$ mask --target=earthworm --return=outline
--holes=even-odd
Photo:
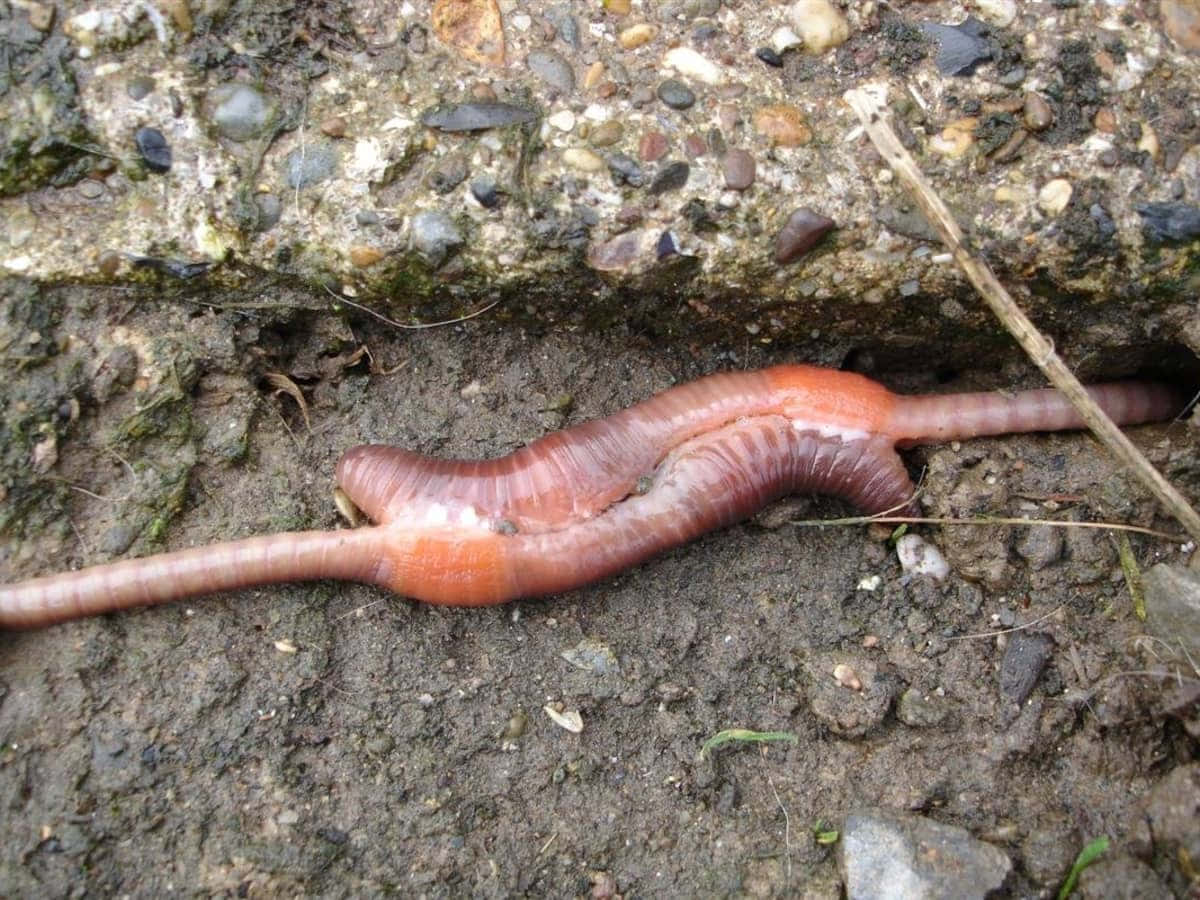
[[[1055,390],[914,396],[899,396],[861,375],[800,365],[785,365],[755,372],[717,374],[675,387],[611,416],[552,433],[504,457],[480,461],[438,459],[379,444],[349,449],[337,464],[337,481],[351,500],[376,523],[360,529],[282,533],[127,560],[0,586],[0,627],[32,627],[127,608],[261,584],[328,578],[365,582],[433,604],[480,606],[573,589],[630,567],[662,551],[739,520],[785,494],[807,491],[837,495],[870,513],[909,505],[915,490],[895,447],[995,434],[1080,428],[1084,424],[1068,401]],[[1091,396],[1120,425],[1162,420],[1182,411],[1185,399],[1173,388],[1152,383],[1127,382],[1089,387]]]

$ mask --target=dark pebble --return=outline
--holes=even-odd
[[[307,187],[327,179],[334,174],[337,163],[337,152],[328,144],[315,144],[292,151],[285,160],[285,177],[288,187],[295,189]]]
[[[622,153],[614,153],[607,158],[607,163],[614,179],[617,184],[627,184],[634,187],[639,187],[645,182],[644,174],[638,162],[627,155]]]
[[[111,276],[117,273],[120,266],[121,258],[119,254],[112,250],[103,250],[97,258],[97,267],[101,273],[106,276]]]
[[[790,263],[814,247],[836,224],[833,220],[805,207],[793,212],[777,237],[774,258],[777,263],[782,264]]]
[[[936,41],[938,45],[935,64],[941,73],[947,75],[971,75],[977,65],[991,58],[990,44],[986,39],[987,27],[974,17],[968,17],[963,23],[954,26],[941,24],[924,24],[920,26],[922,32]]]
[[[707,132],[706,137],[709,150],[716,156],[723,156],[728,148],[723,134],[719,128],[713,127]]]
[[[1016,66],[1001,74],[997,80],[1000,85],[1011,88],[1017,87],[1024,82],[1028,71],[1022,66]]]
[[[689,108],[695,103],[696,97],[693,91],[679,79],[667,79],[658,86],[656,93],[660,100],[666,105],[674,109],[681,110]]]
[[[1137,206],[1136,210],[1143,219],[1143,230],[1148,240],[1159,243],[1188,241],[1200,236],[1200,208],[1186,203],[1150,203]]]
[[[675,237],[671,231],[664,231],[660,236],[657,242],[656,249],[657,260],[661,260],[669,256],[676,255],[680,252]]]
[[[656,175],[648,189],[650,195],[658,195],[663,193],[680,189],[686,184],[690,174],[690,167],[686,162],[677,161],[668,164]]]
[[[282,202],[277,195],[269,193],[257,194],[254,198],[258,211],[257,231],[266,232],[275,226],[279,221],[282,215],[283,207]]]
[[[563,5],[552,9],[547,12],[547,19],[554,26],[559,37],[567,44],[574,49],[579,49],[581,45],[581,38],[579,25],[569,6]]]
[[[464,181],[469,173],[468,167],[465,158],[457,154],[450,154],[439,161],[428,177],[428,182],[433,191],[439,194],[448,194]]]
[[[763,46],[756,50],[755,54],[758,59],[767,65],[772,67],[779,68],[783,66],[783,60],[781,56],[771,48]]]
[[[480,176],[471,181],[470,188],[473,197],[485,208],[495,208],[499,203],[499,196],[496,183],[490,176]]]
[[[356,224],[361,227],[372,227],[379,224],[381,219],[378,213],[373,210],[358,210],[355,215]]]
[[[172,160],[171,150],[162,132],[154,128],[144,127],[137,130],[135,134],[135,142],[144,164],[150,171],[158,173],[165,173],[171,168]]]
[[[744,190],[752,185],[756,176],[756,161],[750,153],[741,149],[734,149],[727,152],[722,161],[722,167],[726,187],[735,190]]]
[[[1046,665],[1052,656],[1054,647],[1053,639],[1048,634],[1025,631],[1018,631],[1011,635],[1000,669],[1000,689],[1005,698],[1017,704],[1022,704],[1032,692]]]
[[[450,106],[439,106],[427,111],[422,115],[421,120],[424,125],[451,132],[474,131],[530,122],[537,118],[536,111],[515,105],[501,102],[469,102]]]
[[[136,76],[127,83],[126,90],[127,95],[134,101],[139,101],[152,93],[155,87],[155,80],[149,76],[141,75],[143,76]]]

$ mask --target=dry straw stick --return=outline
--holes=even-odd
[[[1117,459],[1131,469],[1195,540],[1200,541],[1200,516],[1092,400],[1082,385],[1054,350],[1053,344],[1041,334],[1004,288],[983,260],[972,255],[965,246],[962,233],[948,209],[921,174],[886,119],[886,109],[867,89],[852,89],[844,94],[845,101],[857,115],[876,148],[893,171],[908,188],[927,218],[935,227],[961,269],[989,306],[1051,383],[1069,399],[1092,431]]]

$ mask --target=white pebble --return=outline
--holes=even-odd
[[[915,534],[904,534],[896,541],[896,553],[902,568],[906,573],[929,576],[937,580],[943,579],[950,573],[949,565],[937,547]]]
[[[1054,216],[1065,210],[1071,198],[1073,188],[1071,183],[1065,179],[1052,179],[1044,185],[1039,192],[1037,202],[1040,209],[1048,215]]]
[[[1015,0],[976,0],[975,6],[980,18],[989,24],[998,27],[1005,28],[1012,24],[1017,14],[1017,5]]]
[[[681,74],[695,79],[709,85],[718,85],[724,82],[724,75],[720,67],[690,47],[681,46],[673,48],[666,53],[663,61],[664,65],[675,70]]]
[[[565,164],[577,170],[588,172],[596,172],[603,171],[607,165],[600,156],[585,148],[569,148],[563,151],[562,157]]]
[[[560,131],[565,132],[570,132],[575,126],[576,121],[574,113],[569,110],[561,110],[548,117],[549,124]]]
[[[791,23],[802,38],[807,49],[814,53],[820,53],[844,43],[849,38],[849,24],[840,12],[827,0],[799,0],[790,7],[789,14]]]
[[[777,53],[782,54],[786,51],[798,46],[802,43],[801,39],[792,28],[785,26],[780,26],[771,34],[770,43],[772,47]]]

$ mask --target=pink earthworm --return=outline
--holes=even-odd
[[[716,374],[672,388],[626,410],[546,436],[506,456],[484,461],[435,459],[385,445],[355,446],[338,461],[337,480],[350,499],[376,523],[360,529],[282,533],[111,563],[0,586],[0,627],[35,627],[89,615],[261,584],[329,578],[364,582],[433,604],[477,606],[570,590],[630,567],[666,549],[742,519],[782,495],[811,491],[839,496],[868,512],[907,506],[915,491],[895,447],[997,434],[1081,428],[1083,423],[1066,399],[1055,390],[900,397],[861,375],[800,365],[785,365],[755,372]],[[1143,381],[1089,387],[1092,397],[1120,425],[1167,419],[1183,410],[1184,397],[1171,387]]]

